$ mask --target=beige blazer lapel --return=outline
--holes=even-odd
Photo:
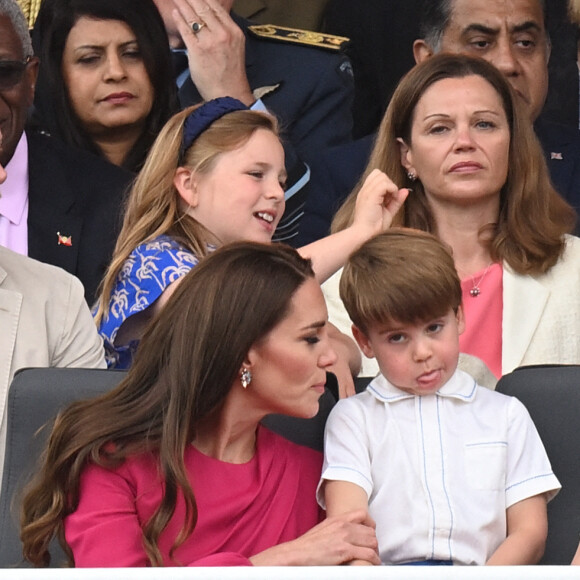
[[[18,292],[3,287],[7,278],[7,274],[5,270],[0,267],[0,425],[2,424],[7,398],[7,393],[11,377],[13,357],[22,303],[22,295]]]
[[[515,273],[504,262],[503,285],[502,353],[502,370],[504,374],[520,365],[528,349],[533,336],[538,326],[550,295],[550,291],[546,287],[529,275],[520,275]]]

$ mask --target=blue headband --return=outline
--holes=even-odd
[[[180,150],[180,159],[183,159],[184,154],[198,137],[214,122],[223,116],[234,111],[249,110],[247,106],[240,101],[231,97],[219,97],[205,103],[191,112],[184,122],[182,142]]]

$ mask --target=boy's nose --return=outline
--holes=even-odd
[[[418,339],[415,344],[413,354],[414,360],[418,361],[422,361],[427,359],[431,356],[432,352],[430,345],[429,339]]]

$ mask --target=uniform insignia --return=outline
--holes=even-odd
[[[61,235],[60,232],[57,232],[58,240],[58,245],[62,245],[71,247],[72,245],[72,236],[69,236]]]
[[[265,96],[277,90],[281,86],[281,82],[276,84],[257,88],[252,91],[253,95],[256,100],[262,99]]]
[[[17,4],[18,3],[27,20],[29,29],[33,28],[36,19],[40,8],[41,0],[17,0]]]
[[[277,41],[317,47],[335,51],[340,50],[350,39],[345,37],[304,30],[285,27],[274,25],[252,25],[247,28],[254,36],[264,39],[269,39]]]

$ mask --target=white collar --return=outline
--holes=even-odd
[[[427,396],[440,396],[452,398],[467,402],[471,402],[475,397],[477,386],[476,381],[467,373],[458,369],[456,370],[449,380],[433,395],[424,395]],[[388,403],[391,403],[417,396],[401,390],[391,383],[380,373],[368,386],[366,390],[378,400]]]

